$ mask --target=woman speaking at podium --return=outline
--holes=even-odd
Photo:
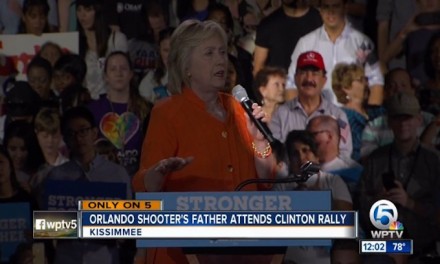
[[[267,178],[272,177],[275,162],[272,156],[270,144],[250,121],[241,106],[231,95],[220,92],[224,89],[227,71],[227,37],[220,25],[212,21],[187,20],[176,29],[172,36],[169,57],[169,89],[174,95],[157,102],[152,111],[149,127],[143,143],[140,168],[133,180],[134,192],[149,192],[168,191],[172,192],[193,191],[232,191],[240,182],[252,178]],[[148,250],[146,263],[188,263],[180,248],[159,248]],[[261,118],[265,121],[265,114],[258,105],[253,104],[253,113],[256,119]],[[247,190],[256,190],[258,186],[248,186]]]

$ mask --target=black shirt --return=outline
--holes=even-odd
[[[321,17],[318,11],[311,7],[308,12],[301,17],[291,17],[286,15],[282,7],[281,7],[264,19],[261,22],[257,29],[255,45],[269,49],[269,53],[265,65],[282,67],[287,71],[291,62],[291,56],[297,43],[300,38],[322,25]]]

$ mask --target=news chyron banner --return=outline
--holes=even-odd
[[[357,238],[357,213],[350,211],[330,211],[331,195],[329,191],[315,191],[313,192],[219,192],[179,193],[138,193],[135,200],[84,200],[79,202],[76,222],[71,220],[58,218],[50,221],[52,229],[57,226],[67,232],[65,228],[76,228],[79,239],[107,239],[126,238],[138,239],[137,247],[159,247],[164,246],[177,247],[274,246],[305,245],[330,245],[330,239],[343,238]],[[38,224],[34,218],[34,228],[39,225],[48,227],[48,220],[40,218]]]

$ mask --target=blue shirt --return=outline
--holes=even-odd
[[[71,160],[51,170],[46,179],[55,180],[69,180],[73,181],[84,180],[92,182],[104,182],[125,183],[127,187],[127,200],[132,197],[130,177],[127,172],[123,167],[104,158],[103,156],[97,155],[91,163],[88,171],[85,171],[76,160]],[[105,243],[95,240],[65,240],[57,245],[55,256],[55,263],[65,264],[76,263],[108,263],[115,264],[119,263],[119,251],[115,244]]]
[[[368,119],[364,116],[356,111],[348,108],[342,107],[342,109],[346,114],[350,125],[352,137],[353,146],[353,150],[351,158],[358,161],[361,157],[362,133],[369,120],[372,120],[381,115],[385,113],[385,108],[381,106],[373,106],[366,108],[367,116],[368,114]]]

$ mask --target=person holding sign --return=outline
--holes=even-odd
[[[19,183],[15,174],[13,162],[6,148],[0,145],[0,187],[1,185],[0,192],[0,203],[19,202],[29,202],[31,199],[30,195],[21,187]]]
[[[13,263],[7,261],[20,243],[29,242],[29,235],[32,210],[36,209],[35,204],[28,193],[20,187],[15,174],[13,166],[13,162],[6,149],[0,144],[0,221],[2,224],[0,227],[0,235],[1,239],[0,248],[0,263]]]
[[[227,37],[220,25],[212,21],[201,22],[194,20],[186,20],[172,34],[168,61],[169,79],[168,87],[174,95],[157,102],[153,108],[147,134],[143,144],[140,168],[132,181],[135,192],[147,191],[151,192],[164,191],[232,191],[239,183],[250,178],[270,178],[275,165],[270,144],[250,121],[239,103],[230,95],[220,92],[224,89],[228,64],[227,51]],[[147,251],[147,263],[187,263],[181,249],[160,248]],[[266,122],[265,114],[257,104],[253,104],[253,115],[258,119],[262,118]],[[256,190],[256,186],[249,185],[247,190]]]
[[[71,156],[69,161],[51,170],[39,189],[39,201],[45,209],[77,210],[77,201],[83,197],[107,199],[131,199],[131,193],[130,178],[123,167],[108,160],[101,156],[96,154],[94,143],[97,139],[98,131],[95,125],[93,114],[87,108],[77,107],[70,109],[64,113],[61,123],[61,130],[65,141],[70,150]],[[107,240],[103,241],[97,240],[90,241],[80,240],[64,240],[58,242],[55,254],[55,263],[119,263],[119,250],[115,240]]]

